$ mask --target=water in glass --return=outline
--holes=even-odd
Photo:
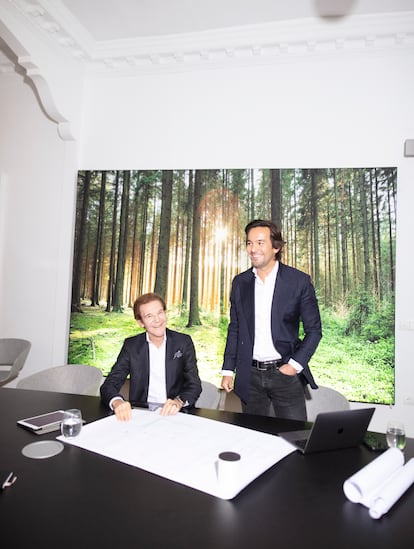
[[[63,436],[68,437],[73,437],[77,436],[81,432],[82,424],[82,418],[80,410],[72,409],[73,410],[68,410],[64,412],[64,417],[61,424],[61,432]]]
[[[406,438],[404,426],[401,422],[390,422],[387,427],[386,435],[387,443],[390,448],[395,447],[400,449],[404,449],[406,442]]]

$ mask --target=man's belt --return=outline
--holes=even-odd
[[[260,362],[261,361],[253,360],[252,363],[252,367],[256,368],[257,370],[264,371],[274,368],[279,368],[283,363],[284,362],[280,359],[276,360],[272,360]]]

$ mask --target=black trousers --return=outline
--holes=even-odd
[[[249,391],[249,399],[247,403],[242,403],[242,408],[243,412],[253,414],[267,416],[269,415],[270,406],[272,404],[276,417],[280,418],[306,421],[307,417],[305,401],[304,388],[299,376],[297,375],[290,376],[282,373],[275,367],[262,371],[252,367],[250,388]]]

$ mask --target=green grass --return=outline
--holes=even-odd
[[[143,331],[136,323],[131,309],[127,309],[122,313],[107,313],[96,307],[83,307],[83,313],[72,313],[71,317],[68,362],[74,364],[87,364],[99,367],[105,376],[109,372],[116,360],[125,338],[135,335]],[[203,325],[190,328],[186,328],[187,317],[172,313],[168,316],[168,328],[189,334],[192,338],[196,349],[200,377],[219,386],[221,378],[221,367],[225,341],[225,335],[218,319],[206,314],[201,313],[200,318]]]
[[[329,313],[323,312],[323,338],[310,364],[315,379],[318,384],[335,388],[344,394],[350,401],[390,404],[394,402],[394,349],[393,340],[380,339],[374,342],[366,341],[357,336],[345,335],[347,321]],[[68,363],[89,364],[99,367],[106,376],[116,360],[124,339],[143,331],[138,326],[129,308],[123,313],[106,313],[98,307],[84,307],[83,313],[72,313],[71,321]],[[187,315],[180,315],[178,311],[168,311],[168,326],[172,329],[189,334],[193,339],[197,355],[200,377],[219,386],[221,378],[221,369],[227,329],[227,319],[200,312],[201,326],[186,328]]]
[[[389,404],[394,403],[394,340],[379,340],[375,342],[370,342],[354,336],[344,335],[346,321],[324,314],[323,319],[323,338],[311,362],[311,369],[317,383],[333,387],[343,393],[350,401]]]

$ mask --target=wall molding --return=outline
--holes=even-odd
[[[400,52],[414,49],[414,11],[369,15],[356,15],[337,20],[310,18],[175,35],[118,40],[96,41],[91,36],[62,4],[53,0],[8,0],[11,4],[57,48],[62,55],[69,55],[82,64],[86,75],[109,75],[120,73],[133,74],[142,72],[179,71],[230,65],[287,62],[297,57],[351,54],[383,50]]]
[[[46,80],[37,66],[33,64],[29,56],[25,56],[23,57],[18,57],[18,65],[23,68],[26,72],[27,77],[31,80],[37,92],[42,106],[49,119],[57,124],[57,131],[62,140],[66,141],[70,141],[74,140],[71,130],[70,122],[65,118],[57,108],[52,94]]]
[[[23,46],[15,35],[0,22],[0,36],[10,51],[13,58],[4,57],[5,61],[0,62],[1,73],[12,73],[16,72],[21,74],[31,82],[40,104],[46,115],[51,121],[57,124],[57,131],[62,140],[67,141],[74,140],[71,129],[71,124],[61,113],[57,107],[53,95],[49,86],[38,65],[32,59],[29,53]]]

